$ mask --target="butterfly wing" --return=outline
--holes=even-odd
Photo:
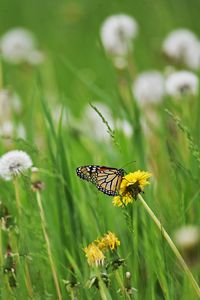
[[[113,168],[102,166],[85,166],[77,168],[77,175],[81,178],[90,182],[94,183],[99,190],[108,195],[113,196],[117,195],[121,182],[122,178],[124,175],[124,170],[122,169]]]
[[[81,166],[83,167],[78,167],[76,170],[77,175],[82,179],[92,182],[92,183],[96,183],[97,170],[98,166]]]
[[[100,167],[98,171],[97,177],[96,180],[96,186],[99,190],[108,195],[113,196],[117,195],[118,193],[121,182],[124,175],[124,170],[122,169],[111,168],[105,167]]]

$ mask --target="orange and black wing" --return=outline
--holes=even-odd
[[[98,189],[104,193],[110,196],[114,196],[118,194],[119,189],[122,179],[124,175],[124,170],[122,169],[112,168],[104,166],[85,166],[77,168],[77,175],[81,178],[85,180],[89,181],[95,184]]]

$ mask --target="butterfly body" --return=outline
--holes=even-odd
[[[118,194],[118,192],[122,179],[124,175],[125,171],[122,169],[113,168],[104,166],[89,165],[87,166],[78,167],[76,170],[77,175],[81,178],[88,181],[92,182],[100,191],[110,196],[114,196]]]

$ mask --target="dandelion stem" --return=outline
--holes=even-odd
[[[29,268],[26,256],[25,258],[25,281],[27,289],[30,299],[34,299],[32,286],[31,283],[31,279],[29,271]]]
[[[100,296],[102,300],[108,300],[107,296],[105,292],[105,288],[103,283],[101,279],[99,281],[99,288]]]
[[[19,221],[18,219],[19,224],[19,228],[21,227],[20,222],[21,224],[21,217],[20,219],[21,214],[20,191],[18,178],[16,176],[13,180],[15,191],[16,204],[18,213]],[[31,279],[29,271],[29,267],[27,262],[25,258],[25,282],[30,299],[33,299],[33,290],[31,284]]]
[[[121,278],[118,270],[115,271],[115,276],[117,281],[120,286],[120,290],[124,296],[126,300],[131,300],[131,298],[126,289],[126,287],[125,287]]]
[[[21,214],[21,210],[20,197],[19,186],[18,182],[18,178],[16,176],[13,180],[15,191],[16,204],[18,212],[19,217]]]
[[[2,63],[1,58],[0,60],[0,90],[3,89],[3,76]]]
[[[200,298],[200,288],[197,283],[191,272],[180,253],[176,247],[174,243],[158,219],[150,208],[145,201],[141,195],[139,193],[138,197],[140,201],[143,205],[146,210],[150,216],[161,232],[163,236],[171,248],[178,260],[195,290],[199,298]]]
[[[70,296],[72,300],[77,300],[77,297],[75,295],[74,289],[72,288],[71,287]]]
[[[41,200],[41,195],[39,191],[37,191],[36,194],[38,204],[40,215],[41,220],[41,224],[44,236],[47,248],[48,255],[51,268],[54,281],[55,286],[56,288],[57,296],[59,300],[62,300],[62,297],[60,288],[57,274],[55,265],[53,260],[53,256],[52,255],[50,242],[46,229],[46,224],[44,212]]]
[[[4,265],[3,264],[3,254],[2,251],[3,253],[2,244],[2,220],[0,220],[0,266]]]

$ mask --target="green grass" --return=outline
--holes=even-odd
[[[152,129],[151,139],[144,135],[140,127],[141,112],[130,95],[130,77],[126,72],[118,73],[104,53],[99,38],[99,28],[106,16],[120,12],[127,13],[134,16],[139,24],[139,34],[136,40],[133,56],[137,72],[154,68],[162,71],[167,63],[160,53],[162,41],[168,32],[178,27],[186,27],[198,34],[200,1],[194,0],[189,2],[185,0],[133,1],[45,1],[11,1],[1,0],[0,5],[0,34],[13,27],[24,26],[34,32],[46,56],[44,64],[34,68],[23,65],[13,66],[1,60],[3,87],[10,87],[22,97],[23,112],[12,119],[15,125],[20,122],[24,124],[27,134],[26,140],[0,137],[0,155],[12,149],[20,149],[26,151],[31,157],[35,166],[41,170],[38,178],[44,182],[45,187],[41,194],[41,200],[45,216],[47,233],[63,299],[76,299],[73,295],[74,289],[66,288],[66,281],[77,284],[76,291],[78,299],[127,299],[118,293],[127,271],[131,272],[131,286],[138,290],[131,299],[144,300],[199,299],[173,253],[156,226],[149,217],[139,201],[128,206],[125,214],[123,209],[112,206],[112,198],[101,193],[91,184],[80,180],[76,175],[76,167],[88,164],[106,165],[120,168],[132,161],[137,161],[125,167],[127,172],[139,169],[152,172],[153,177],[143,196],[162,224],[172,238],[175,230],[186,224],[200,225],[199,182],[200,173],[199,162],[199,150],[200,142],[199,119],[200,103],[199,98],[191,99],[195,105],[188,105],[187,98],[177,104],[172,99],[168,99],[156,109],[160,119],[159,127]],[[5,206],[10,216],[8,230],[0,229],[0,296],[2,300],[19,299],[57,299],[57,295],[43,231],[36,195],[30,188],[31,178],[27,176],[18,179],[18,189],[22,210],[19,218],[16,203],[16,193],[13,182],[0,181],[1,216],[5,216]],[[76,122],[80,122],[84,106],[95,101],[106,103],[112,111],[116,119],[124,117],[133,124],[134,134],[130,139],[117,132],[114,136],[115,142],[111,136],[110,143],[99,142],[86,133],[80,133],[73,121],[64,124],[64,108],[76,117]],[[88,288],[88,282],[94,274],[100,275],[88,265],[83,251],[84,247],[108,231],[114,232],[121,241],[117,254],[126,261],[117,271],[110,274],[111,285],[107,288],[100,280],[100,290],[95,287]],[[200,279],[200,251],[197,247],[197,261],[190,268],[198,283]],[[58,104],[61,108],[59,122],[54,122],[53,113]],[[15,255],[12,262],[6,255],[9,245]],[[9,271],[5,275],[5,268],[16,268],[16,275]]]

